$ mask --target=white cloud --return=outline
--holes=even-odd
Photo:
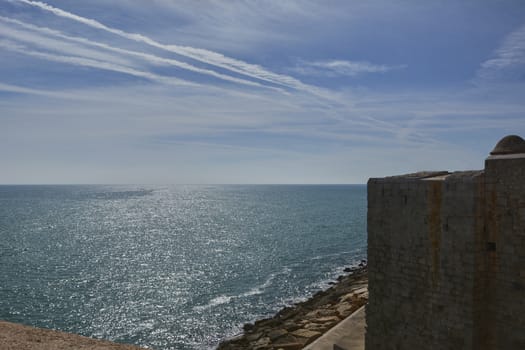
[[[0,40],[0,47],[10,51],[46,60],[63,63],[117,72],[134,76],[169,85],[174,85],[197,86],[198,84],[175,78],[162,76],[148,72],[142,71],[113,63],[96,60],[82,57],[72,56],[58,55],[31,50],[30,48],[7,40]]]
[[[156,48],[175,53],[213,66],[218,67],[256,79],[268,82],[274,84],[308,92],[326,97],[327,95],[317,88],[303,83],[297,79],[290,76],[274,73],[260,66],[242,61],[234,58],[228,57],[220,53],[204,49],[172,44],[163,44],[147,36],[136,33],[131,33],[115,28],[107,26],[96,20],[83,17],[38,1],[24,0],[14,0],[50,12],[60,17],[66,18],[103,31],[134,41],[146,44]]]
[[[512,80],[519,78],[523,79],[523,75],[525,72],[525,25],[523,25],[505,37],[499,48],[495,50],[493,57],[483,62],[478,72],[478,78],[485,79],[510,78]]]
[[[120,54],[127,57],[138,58],[156,65],[171,66],[210,76],[227,81],[250,86],[274,89],[256,82],[238,78],[216,72],[212,70],[200,68],[184,62],[169,58],[162,57],[146,53],[129,50],[111,46],[106,44],[79,37],[68,36],[61,32],[56,30],[43,27],[39,27],[16,20],[0,16],[0,20],[9,23],[14,24],[26,29],[39,33],[32,35],[25,33],[20,35],[20,32],[4,26],[1,34],[5,36],[10,36],[16,39],[26,41],[38,46],[45,46],[46,49],[53,49],[71,52],[77,55],[83,54],[91,58],[104,58],[105,61],[122,64],[123,62],[128,65],[132,64],[129,60],[123,61],[121,57],[111,56],[102,56],[99,50],[88,50],[84,47],[75,47],[68,45],[63,41],[52,40],[37,34],[43,34],[88,46],[99,48]]]
[[[385,73],[393,70],[397,70],[406,68],[406,65],[394,65],[374,64],[369,62],[363,61],[333,60],[326,60],[322,61],[300,61],[298,65],[291,70],[304,75],[325,76],[335,77],[333,76],[355,76],[368,73]]]
[[[12,42],[16,42],[25,47],[29,46],[35,50],[43,51],[43,50],[72,55],[122,65],[127,66],[132,66],[133,64],[129,58],[121,55],[114,55],[101,50],[97,50],[63,40],[59,37],[55,38],[50,37],[44,33],[29,31],[22,29],[15,28],[5,23],[6,19],[0,16],[0,37],[3,37]]]
[[[321,15],[302,1],[234,2],[214,1],[203,11],[192,1],[150,0],[172,8],[161,24],[149,17],[145,26],[134,17],[150,7],[139,1],[116,0],[125,12],[109,11],[104,0],[83,3],[76,12],[90,14],[85,18],[41,2],[26,0],[12,0],[24,3],[16,9],[25,13],[11,13],[0,20],[0,48],[17,53],[0,57],[2,65],[1,106],[0,148],[11,150],[0,155],[0,163],[13,170],[11,177],[0,174],[4,182],[21,174],[30,177],[26,181],[39,181],[40,171],[46,168],[53,172],[49,179],[60,182],[90,182],[89,173],[99,172],[102,182],[142,182],[132,174],[142,174],[144,181],[174,182],[247,182],[348,182],[345,177],[358,174],[361,182],[369,175],[385,175],[435,166],[449,168],[454,153],[459,168],[487,155],[484,151],[473,157],[468,149],[480,149],[479,138],[490,147],[507,130],[523,134],[523,104],[517,88],[503,103],[491,93],[470,97],[452,90],[440,91],[429,82],[429,89],[385,89],[382,94],[363,87],[354,90],[341,88],[329,91],[305,84],[291,76],[275,73],[264,67],[248,63],[261,60],[277,66],[305,48],[320,45],[310,34],[322,36],[328,32],[321,22],[333,17]],[[295,71],[303,74],[350,77],[369,74],[381,75],[407,66],[347,60],[299,61]],[[156,84],[124,83],[91,85],[91,77],[80,69],[59,71],[61,75],[74,72],[64,85],[50,74],[62,67],[48,63],[41,69],[30,70],[38,60],[19,59],[23,54],[39,59],[117,72],[143,78]],[[484,66],[486,70],[502,70],[520,65],[520,31],[507,39]],[[239,46],[252,39],[255,43],[241,55],[227,50],[222,40],[237,41]],[[308,45],[282,53],[283,60],[274,58],[276,46],[295,48],[288,40],[304,40]],[[265,17],[247,31],[262,28],[260,35],[242,32],[244,25],[260,16]],[[278,38],[284,41],[274,46],[256,49],[264,40],[260,38]],[[299,35],[282,30],[306,24],[310,31]],[[310,14],[320,23],[319,27],[296,20]],[[314,8],[329,8],[346,16],[348,12],[316,1]],[[186,85],[179,77],[194,78],[203,85]],[[210,77],[232,82],[225,88],[210,81]],[[231,53],[227,55],[196,47],[217,48]],[[164,44],[173,39],[192,46]],[[184,178],[174,176],[182,169],[190,169]],[[348,9],[359,4],[339,1]],[[207,36],[205,40],[193,42],[195,35]],[[265,12],[262,4],[277,6]],[[158,16],[160,12],[157,6],[149,15]],[[287,14],[298,15],[285,24]],[[107,172],[115,173],[113,178],[104,178]],[[212,36],[215,27],[222,33]],[[104,24],[91,18],[104,18]],[[24,5],[36,6],[47,13]],[[281,29],[283,36],[273,37]],[[250,57],[242,61],[232,57]],[[251,85],[264,88],[246,89]],[[166,27],[168,21],[178,22]]]
[[[0,82],[0,91],[11,93],[31,95],[40,96],[57,99],[64,100],[88,100],[92,101],[92,98],[78,93],[72,92],[56,91],[37,89],[29,88],[21,86],[10,84]],[[7,107],[8,103],[4,103],[4,108]],[[1,46],[1,40],[0,43]]]
[[[11,164],[22,173],[2,174],[1,182],[24,181],[29,182],[48,181],[40,177],[39,168],[49,169],[49,182],[194,182],[364,182],[367,176],[379,176],[431,168],[448,169],[482,168],[481,162],[490,150],[476,153],[478,140],[473,140],[469,146],[458,147],[446,139],[452,135],[463,137],[481,130],[496,136],[483,142],[490,148],[501,136],[501,130],[508,129],[523,133],[523,122],[516,116],[524,111],[522,105],[509,106],[477,99],[467,104],[461,96],[444,93],[431,96],[427,92],[383,95],[370,92],[361,92],[358,99],[374,103],[361,106],[344,106],[326,110],[315,104],[307,94],[282,95],[271,90],[256,95],[227,90],[215,90],[209,87],[166,86],[162,84],[97,88],[71,91],[72,95],[83,96],[85,100],[50,101],[31,89],[0,84],[0,89],[38,95],[2,101],[3,124],[0,130],[0,148],[13,150],[0,156],[2,164]],[[351,96],[352,92],[346,90],[343,97]],[[19,158],[26,159],[21,167]],[[100,179],[91,177],[99,172]]]

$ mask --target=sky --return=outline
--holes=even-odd
[[[454,0],[432,1],[408,0],[321,0],[201,1],[189,0],[49,0],[45,2],[26,0],[0,0],[0,183],[7,184],[259,184],[325,184],[366,183],[367,179],[424,170],[455,170],[482,169],[486,157],[500,138],[511,133],[525,137],[525,2],[521,0]]]

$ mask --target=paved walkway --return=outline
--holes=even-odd
[[[365,328],[366,323],[365,316],[365,306],[362,307],[330,330],[318,339],[303,349],[304,350],[364,350]]]

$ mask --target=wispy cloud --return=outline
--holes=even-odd
[[[499,48],[495,50],[493,57],[483,62],[478,72],[478,77],[483,79],[489,79],[503,77],[509,77],[510,74],[516,73],[516,69],[521,69],[521,74],[523,74],[523,68],[525,65],[525,25],[523,25],[508,35],[503,41]],[[516,75],[510,77],[515,79]]]
[[[8,19],[0,16],[0,37],[12,42],[17,42],[24,46],[29,46],[35,50],[42,51],[51,51],[57,53],[78,56],[121,65],[132,66],[133,62],[129,58],[122,55],[115,55],[104,50],[99,50],[72,42],[64,40],[60,37],[54,37],[44,32],[36,31],[32,28],[28,27],[13,26]]]
[[[64,100],[92,100],[92,98],[88,97],[83,94],[79,94],[74,92],[52,91],[48,90],[36,89],[0,82],[0,91],[11,93],[31,95],[42,96]]]
[[[363,61],[333,60],[326,60],[322,61],[300,61],[292,70],[303,75],[326,76],[334,77],[337,76],[355,76],[368,73],[385,73],[393,70],[397,70],[406,68],[406,65],[394,65],[374,64],[369,62]]]
[[[172,44],[163,44],[147,36],[136,33],[131,33],[115,28],[106,25],[94,19],[86,18],[61,9],[39,1],[23,0],[10,0],[24,3],[52,13],[58,16],[69,19],[100,30],[134,41],[149,45],[156,48],[171,52],[217,67],[246,76],[278,85],[299,90],[306,91],[319,95],[325,95],[317,88],[303,83],[299,80],[290,76],[274,73],[260,66],[242,61],[234,58],[228,57],[220,53],[204,49]]]
[[[148,72],[142,71],[124,66],[107,62],[82,57],[58,55],[54,54],[41,52],[32,50],[28,47],[8,40],[0,40],[0,47],[10,51],[39,58],[45,60],[93,68],[112,71],[134,76],[161,83],[171,85],[176,85],[197,86],[198,84],[175,78],[162,76]]]
[[[193,0],[169,1],[94,0],[73,2],[38,0],[0,0],[0,99],[0,149],[10,149],[0,155],[0,161],[13,175],[0,174],[0,181],[42,181],[42,169],[49,169],[51,181],[82,182],[94,181],[88,175],[99,172],[101,181],[142,181],[131,175],[138,171],[147,181],[161,175],[160,182],[225,182],[348,181],[347,176],[358,173],[361,182],[368,176],[439,167],[466,167],[473,159],[482,160],[487,152],[478,140],[488,140],[489,146],[505,133],[523,133],[523,84],[488,84],[481,86],[468,84],[474,70],[480,68],[481,74],[523,75],[525,28],[521,27],[506,37],[508,23],[497,28],[506,32],[482,38],[495,49],[492,57],[474,57],[479,51],[477,37],[488,24],[479,22],[491,9],[473,13],[459,5],[421,6],[392,5],[387,1],[336,1],[337,6],[328,6],[321,0],[247,2],[243,0],[205,1],[197,6]],[[470,16],[471,29],[454,38],[453,33]],[[377,27],[388,23],[389,33],[376,32]],[[501,21],[507,14],[504,10],[491,23]],[[444,43],[455,50],[434,50]],[[104,177],[109,171],[119,175],[111,179]],[[448,8],[437,18],[434,12],[442,8]],[[459,161],[451,165],[451,151]],[[407,40],[417,30],[416,40]]]
[[[212,70],[197,67],[182,61],[158,56],[146,53],[114,47],[106,44],[83,38],[70,36],[66,35],[60,31],[44,27],[40,27],[17,20],[0,16],[0,21],[16,25],[26,29],[34,31],[38,33],[93,47],[99,48],[134,58],[139,58],[153,64],[158,65],[171,66],[210,76],[223,80],[235,83],[257,87],[274,88],[252,81],[238,78],[216,72]],[[14,34],[14,31],[9,28],[4,28],[2,35],[6,36],[10,34],[20,40],[30,41],[35,45],[41,46],[47,43],[40,36],[32,36],[25,35],[24,37]],[[57,45],[56,41],[54,44],[47,45],[47,48],[53,48],[57,49],[61,46],[65,46],[63,42]],[[100,50],[93,50],[88,54],[91,56],[100,56]],[[77,48],[74,53],[78,53],[79,49]]]

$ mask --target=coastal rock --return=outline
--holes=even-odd
[[[298,337],[305,338],[307,339],[307,343],[309,343],[321,336],[322,334],[321,332],[305,329],[300,329],[293,332],[291,333],[294,335]]]
[[[344,295],[340,298],[339,297],[340,303],[342,303],[347,302],[352,304],[357,303],[361,300],[368,299],[368,292],[367,288],[361,288],[359,289],[351,292]]]
[[[275,341],[273,342],[273,346],[276,347],[281,347],[283,343],[284,344],[298,343],[299,341],[298,339],[290,334],[288,334],[281,337]]]
[[[324,332],[330,328],[332,328],[326,324],[310,323],[304,326],[306,327],[303,328],[313,331],[315,331],[323,333]]]
[[[260,320],[256,321],[254,326],[257,327],[278,327],[281,323],[281,321],[277,319],[271,318],[272,319],[268,319]]]
[[[324,317],[318,318],[313,320],[314,323],[323,324],[335,324],[339,322],[340,320],[340,318],[336,316],[327,316],[329,317]]]
[[[245,335],[246,339],[251,342],[255,341],[259,339],[263,336],[263,333],[261,332],[255,332],[257,333],[252,333]]]
[[[279,338],[289,333],[288,332],[288,331],[284,329],[277,329],[275,330],[269,331],[267,335],[270,339],[273,342]]]
[[[335,316],[337,312],[337,311],[331,308],[322,308],[310,312],[307,314],[306,314],[305,318],[309,319],[313,319],[321,317],[331,316]]]
[[[359,296],[363,294],[368,292],[368,288],[367,287],[363,287],[353,291],[357,296]]]
[[[301,312],[301,308],[299,307],[294,308],[292,307],[285,307],[285,308],[278,312],[277,316],[282,320],[287,320],[294,317],[300,312]]]
[[[351,303],[354,297],[354,293],[348,293],[344,295],[339,299],[341,303],[346,303],[344,302]]]
[[[277,350],[281,349],[282,350],[299,350],[303,348],[304,346],[304,344],[300,342],[295,342],[291,343],[279,344]]]
[[[271,341],[269,337],[264,337],[253,343],[252,349],[255,350],[266,350],[270,349],[270,343]]]
[[[341,318],[345,318],[350,315],[354,310],[355,312],[355,308],[351,303],[345,302],[341,302],[337,307],[337,312]]]
[[[283,326],[288,332],[291,332],[296,330],[300,328],[301,328],[298,324],[293,321],[288,321],[284,323]]]

